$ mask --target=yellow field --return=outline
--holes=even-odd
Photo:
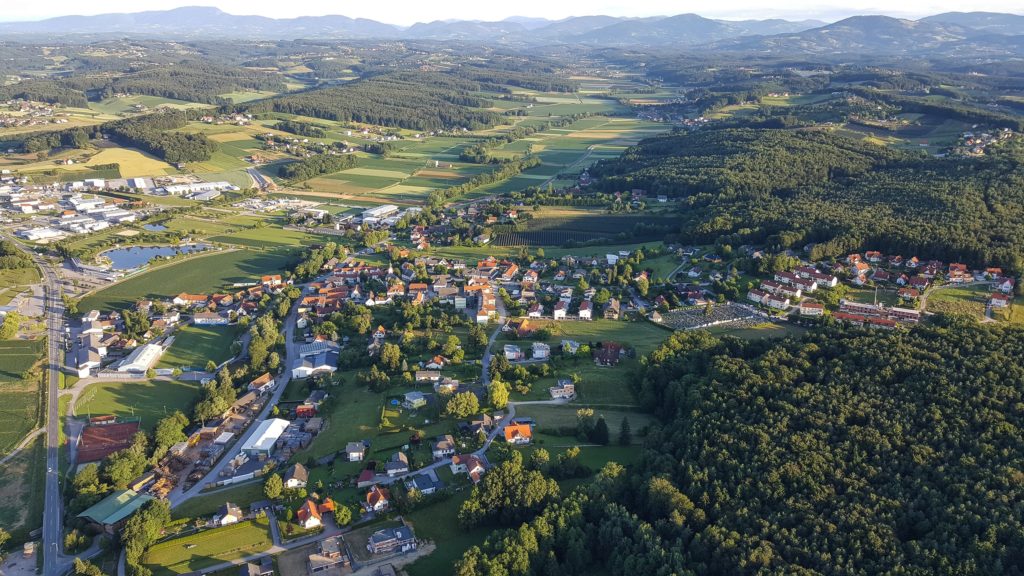
[[[228,142],[246,140],[250,139],[252,137],[251,133],[245,132],[225,132],[227,133],[209,134],[208,138],[216,142]]]
[[[174,170],[172,166],[152,156],[137,150],[121,148],[106,148],[91,158],[87,166],[116,163],[120,165],[120,172],[123,178],[142,177],[165,174]]]

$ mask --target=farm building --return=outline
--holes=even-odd
[[[152,496],[138,493],[132,490],[122,490],[111,494],[99,502],[82,512],[78,517],[84,519],[90,523],[101,527],[106,532],[111,534],[118,530],[129,517],[149,501],[154,500]]]

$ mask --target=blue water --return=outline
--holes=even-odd
[[[208,249],[209,246],[201,244],[179,246],[151,246],[119,248],[107,251],[102,254],[110,260],[114,270],[128,270],[140,267],[146,264],[156,257],[167,257],[179,254],[198,252]]]
[[[142,227],[148,231],[153,231],[155,232],[164,231],[168,229],[167,227],[161,224],[146,224]]]

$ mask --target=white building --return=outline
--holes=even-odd
[[[48,227],[41,227],[17,232],[18,236],[30,241],[37,241],[58,238],[64,236],[61,231]]]
[[[398,213],[399,209],[396,205],[386,204],[365,210],[362,214],[364,221],[367,219],[383,219]]]
[[[170,195],[175,195],[196,194],[206,192],[225,190],[237,190],[238,188],[226,181],[218,181],[216,182],[206,182],[169,185],[164,187],[164,192]]]
[[[252,456],[269,456],[273,452],[275,444],[288,426],[290,421],[275,418],[266,420],[259,424],[254,432],[243,444],[241,451]]]
[[[144,372],[153,366],[162,354],[164,350],[160,345],[150,343],[135,348],[117,367],[117,372]]]

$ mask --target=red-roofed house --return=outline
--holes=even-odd
[[[306,500],[297,512],[296,517],[299,525],[308,530],[322,526],[322,518],[318,507],[312,500]]]
[[[504,436],[507,443],[520,445],[530,443],[532,439],[532,428],[529,424],[523,423],[512,423],[504,427]]]
[[[373,485],[366,495],[363,506],[366,511],[380,512],[388,510],[389,506],[389,501],[390,495],[388,490],[379,486]]]

